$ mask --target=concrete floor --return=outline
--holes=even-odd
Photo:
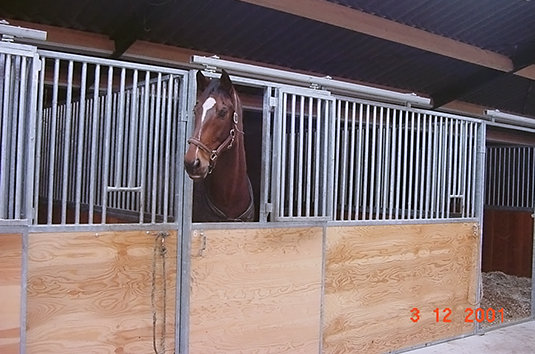
[[[484,335],[474,335],[469,337],[427,347],[407,352],[411,354],[476,354],[480,353],[503,354],[511,353],[512,354],[535,353],[535,321],[532,321],[506,327],[499,329],[487,331]]]

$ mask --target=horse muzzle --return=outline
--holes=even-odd
[[[210,170],[210,164],[208,160],[203,158],[193,151],[191,154],[190,151],[195,149],[189,149],[184,158],[184,167],[190,178],[194,180],[203,179],[209,174]]]

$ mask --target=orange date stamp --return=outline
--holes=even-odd
[[[465,315],[464,322],[469,323],[474,323],[474,320],[480,323],[486,321],[490,323],[500,319],[502,323],[504,319],[504,309],[502,308],[496,312],[493,308],[489,308],[486,310],[479,308],[475,309],[469,308],[465,308]],[[449,308],[442,309],[442,311],[437,307],[433,312],[435,314],[435,318],[436,322],[450,323],[452,322],[450,318],[452,314],[452,310]],[[412,315],[410,318],[412,322],[417,323],[421,318],[422,314],[418,308],[414,308],[410,311]]]

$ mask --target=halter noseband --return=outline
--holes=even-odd
[[[211,174],[216,164],[219,154],[225,149],[231,149],[233,145],[235,139],[236,133],[244,134],[244,132],[238,129],[238,113],[234,110],[233,119],[233,128],[230,129],[228,137],[214,150],[212,150],[205,145],[199,138],[190,137],[187,142],[195,145],[202,150],[206,152],[210,156],[209,169],[208,174]],[[236,109],[237,105],[237,101],[236,101],[234,109]]]

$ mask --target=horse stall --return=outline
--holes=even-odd
[[[197,102],[196,70],[190,71],[41,50],[28,46],[1,43],[2,94],[0,206],[2,265],[0,288],[5,305],[0,311],[0,352],[5,353],[71,353],[77,351],[99,353],[312,353],[397,352],[476,333],[479,327],[481,242],[486,124],[481,120],[427,110],[425,100],[413,95],[400,94],[322,78],[310,85],[310,76],[218,61],[203,72],[206,78],[221,78],[212,68],[228,69],[237,97],[229,106],[237,113],[234,136],[221,152],[210,176],[226,161],[222,157],[244,141],[255,212],[254,222],[192,222],[194,184],[185,172],[184,155],[190,147],[200,152],[207,143],[195,125],[218,102]]]
[[[184,145],[185,129],[184,114],[188,77],[186,71],[40,50],[23,45],[2,42],[0,58],[2,93],[0,204],[2,271],[0,285],[4,305],[1,311],[0,353],[70,353],[79,351],[97,353],[124,353],[173,352],[177,344],[175,333],[180,324],[177,309],[180,272],[180,251],[183,170],[179,153]]]
[[[260,352],[265,353],[381,353],[401,351],[439,341],[474,334],[479,326],[475,316],[479,309],[482,196],[485,143],[485,125],[482,121],[402,105],[363,99],[358,86],[347,85],[343,94],[315,85],[311,88],[285,84],[292,74],[258,68],[264,75],[281,78],[279,82],[232,76],[236,90],[251,107],[243,112],[244,130],[263,133],[252,141],[262,141],[261,170],[254,173],[248,169],[252,184],[260,186],[258,223],[192,223],[190,237],[190,281],[188,350],[192,353]],[[207,63],[209,68],[217,67],[253,75],[253,68],[211,58],[195,59]],[[264,88],[262,97],[247,97],[252,88]],[[210,77],[219,78],[219,73],[207,72]],[[310,82],[296,74],[307,87]]]
[[[512,322],[531,318],[533,313],[532,286],[534,225],[533,216],[535,205],[533,200],[535,183],[534,147],[530,146],[515,146],[495,143],[487,148],[485,204],[482,258],[483,284],[483,299],[484,307],[503,307],[505,311],[503,322]]]

